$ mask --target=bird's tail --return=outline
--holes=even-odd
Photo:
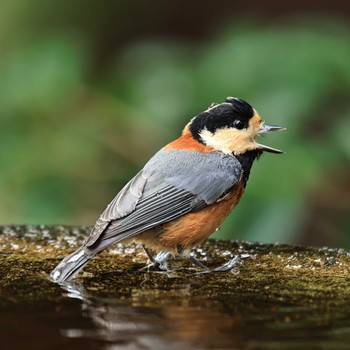
[[[85,265],[95,254],[87,253],[84,250],[84,246],[79,248],[75,251],[63,259],[56,267],[51,273],[50,276],[52,281],[58,283],[62,283],[73,278]]]

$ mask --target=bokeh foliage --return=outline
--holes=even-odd
[[[154,152],[178,135],[190,118],[204,109],[212,102],[221,102],[228,95],[238,96],[252,103],[266,122],[286,126],[287,132],[271,135],[261,142],[287,151],[285,155],[266,155],[254,166],[245,196],[239,206],[215,236],[223,238],[239,238],[270,242],[309,242],[313,244],[350,245],[347,233],[350,228],[349,212],[350,111],[350,27],[342,21],[323,17],[293,18],[288,23],[262,24],[253,17],[233,24],[229,21],[213,33],[211,39],[193,43],[159,35],[133,40],[114,52],[109,64],[96,69],[96,46],[91,44],[86,27],[77,25],[73,32],[58,26],[49,30],[46,22],[33,24],[35,8],[30,10],[22,1],[8,6],[2,17],[12,12],[19,21],[5,22],[0,27],[0,40],[4,43],[0,60],[0,198],[0,220],[2,224],[17,223],[58,223],[91,225],[114,195]],[[32,24],[27,32],[23,23]]]

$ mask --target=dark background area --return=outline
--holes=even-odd
[[[287,126],[288,132],[271,135],[262,142],[284,150],[287,154],[279,156],[267,154],[254,166],[245,197],[215,237],[245,239],[267,242],[279,242],[350,247],[349,231],[350,185],[350,3],[346,1],[190,1],[98,1],[18,0],[1,2],[0,8],[0,223],[5,224],[69,224],[92,225],[100,213],[117,192],[159,148],[178,136],[185,124],[195,115],[205,109],[213,102],[222,102],[226,96],[238,96],[250,102],[267,122]]]

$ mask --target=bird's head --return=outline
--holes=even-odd
[[[216,150],[229,154],[241,155],[248,151],[265,151],[273,153],[283,153],[283,151],[267,146],[260,144],[255,140],[257,136],[268,132],[285,130],[285,128],[278,126],[265,124],[261,119],[258,113],[246,102],[240,99],[232,97],[227,97],[224,103],[211,105],[207,110],[194,117],[186,127],[197,141]]]

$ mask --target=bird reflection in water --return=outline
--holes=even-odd
[[[166,290],[132,289],[128,298],[118,298],[94,296],[93,291],[87,289],[79,280],[62,285],[70,298],[76,298],[82,300],[82,315],[91,319],[94,325],[93,329],[66,329],[61,332],[67,338],[87,338],[99,342],[103,348],[112,349],[179,349],[183,350],[190,349],[210,349],[214,348],[231,349],[238,346],[242,343],[240,332],[236,330],[244,325],[243,319],[239,314],[231,315],[221,312],[217,304],[208,300],[202,300],[203,305],[198,305],[198,300],[192,306],[190,287],[186,285],[183,289],[172,291]]]

